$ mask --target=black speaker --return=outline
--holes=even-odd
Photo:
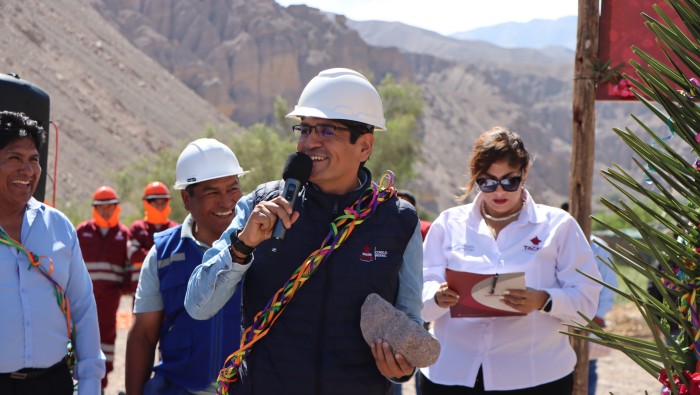
[[[50,102],[49,95],[43,90],[37,86],[27,81],[23,80],[16,74],[4,74],[0,73],[0,111],[6,111],[21,112],[39,123],[47,133],[47,142],[40,150],[40,163],[42,171],[34,196],[39,202],[44,202],[46,185],[47,171],[49,125],[50,119]]]

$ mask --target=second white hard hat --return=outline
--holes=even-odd
[[[360,122],[374,126],[375,130],[385,130],[386,128],[382,102],[378,92],[370,82],[361,74],[353,70],[344,68],[334,68],[322,71],[308,83],[302,92],[298,102],[293,111],[288,114],[286,118],[300,119],[304,117],[313,117],[318,118],[348,120]]]
[[[184,189],[189,185],[205,181],[229,176],[242,175],[249,172],[243,170],[232,150],[224,144],[214,139],[208,138],[202,138],[189,143],[179,156],[176,167],[176,182],[173,188],[179,190]]]

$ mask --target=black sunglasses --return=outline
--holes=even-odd
[[[476,183],[482,192],[489,193],[493,192],[497,189],[498,185],[501,185],[504,191],[511,192],[516,191],[519,187],[522,180],[522,176],[512,176],[514,177],[509,177],[498,180],[494,179],[482,178],[476,180]]]

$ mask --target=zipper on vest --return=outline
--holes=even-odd
[[[334,202],[332,213],[334,216],[338,214],[338,202],[337,198]]]
[[[331,272],[327,265],[324,269],[325,273],[324,273],[322,297],[322,306],[319,319],[319,333],[323,339],[325,333],[326,313],[328,309],[329,299],[328,295],[330,286],[328,281],[331,281]],[[324,366],[322,362],[326,344],[321,340],[318,342],[316,356],[316,372],[319,372],[316,376],[316,389],[315,393],[318,395],[322,395],[324,390],[323,385],[325,374]]]
[[[213,337],[212,335],[213,340],[212,349],[217,351],[211,353],[210,369],[214,376],[214,377],[218,377],[219,369],[220,367],[217,362],[219,360],[218,356],[224,352],[223,347],[219,343],[220,330],[221,320],[221,316],[225,307],[225,306],[218,312],[216,313],[212,319],[213,321],[212,325]]]

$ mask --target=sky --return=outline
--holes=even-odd
[[[328,12],[345,15],[350,19],[359,21],[376,20],[399,22],[429,30],[445,35],[508,22],[528,22],[534,19],[545,19],[552,20],[567,16],[577,16],[578,0],[301,0],[276,0],[278,4],[285,6],[292,4],[304,4]]]

